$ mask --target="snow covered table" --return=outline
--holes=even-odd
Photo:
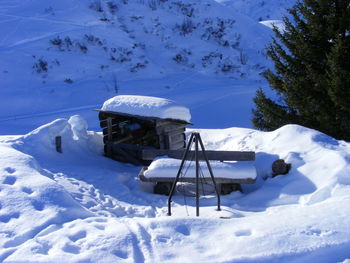
[[[236,185],[244,183],[249,184],[255,182],[257,175],[254,161],[236,162],[209,161],[214,174],[215,182],[221,186],[221,192],[224,194],[229,193],[233,185]],[[171,187],[171,183],[173,183],[180,166],[181,160],[164,157],[161,157],[154,160],[149,167],[144,167],[139,174],[140,180],[146,182],[156,182],[162,185],[162,190],[164,185],[166,189],[161,193],[166,194]],[[180,182],[189,182],[194,183],[196,180],[196,169],[195,162],[190,162],[185,167],[183,171],[187,171],[181,176]],[[200,161],[201,173],[202,178],[206,179],[207,182],[211,182],[210,174],[206,164],[204,161]],[[229,185],[229,189],[224,189],[222,187],[227,188]]]

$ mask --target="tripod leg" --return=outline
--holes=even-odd
[[[195,138],[199,140],[199,144],[200,143],[204,158],[206,162],[210,175],[214,185],[215,191],[217,195],[217,210],[220,211],[221,211],[220,202],[220,192],[218,190],[217,184],[216,184],[212,169],[206,154],[205,150],[204,145],[201,138],[199,134],[198,133],[198,138]]]
[[[191,134],[188,145],[187,146],[183,157],[178,171],[175,179],[169,194],[168,201],[168,215],[171,216],[171,200],[174,193],[174,191],[176,187],[176,185],[179,179],[179,177],[182,171],[186,158],[194,140],[194,134]]]
[[[195,133],[195,153],[196,171],[196,216],[199,216],[199,167],[198,150],[198,143],[199,133]]]

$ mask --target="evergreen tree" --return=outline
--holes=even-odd
[[[314,128],[338,138],[350,140],[350,95],[350,0],[305,0],[301,2],[297,2],[295,6],[289,10],[290,18],[284,17],[285,31],[280,31],[274,27],[275,36],[268,48],[267,54],[274,62],[275,70],[266,72],[266,77],[272,89],[277,93],[278,101],[274,101],[266,96],[262,90],[258,91],[254,100],[256,107],[253,111],[253,124],[258,128],[265,130],[272,130],[289,123],[294,123]]]

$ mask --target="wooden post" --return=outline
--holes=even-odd
[[[110,141],[112,141],[112,119],[113,118],[109,117],[107,119],[107,128],[108,134],[107,134],[109,142]]]
[[[198,154],[199,150],[198,143],[199,133],[194,133],[195,147],[195,154],[196,172],[196,215],[198,218],[199,214],[199,161]]]
[[[55,139],[56,150],[57,152],[62,153],[62,137],[60,136],[56,136]]]

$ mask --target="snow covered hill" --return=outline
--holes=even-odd
[[[244,193],[235,192],[222,197],[222,211],[215,211],[216,198],[212,193],[200,199],[200,218],[195,217],[195,200],[191,197],[184,198],[180,193],[173,197],[173,216],[167,216],[167,197],[153,194],[150,185],[141,184],[137,177],[140,167],[116,162],[102,156],[102,135],[86,130],[87,124],[80,116],[74,116],[69,119],[58,119],[23,136],[0,136],[0,262],[350,262],[350,178],[350,144],[343,141],[338,141],[319,132],[294,125],[288,125],[272,132],[260,132],[249,129],[237,128],[209,130],[199,130],[208,149],[235,150],[252,150],[257,152],[256,164],[259,178],[255,184],[243,186]],[[271,161],[282,158],[293,165],[289,174],[271,178]],[[54,144],[55,135],[62,135],[63,153],[57,153]]]
[[[263,25],[248,13],[244,14],[241,8],[249,2],[235,1],[233,6],[211,0],[201,1],[190,0],[184,1],[167,1],[65,0],[9,1],[5,0],[0,2],[0,19],[1,27],[0,50],[1,61],[0,66],[0,134],[19,134],[28,132],[38,126],[58,117],[68,117],[76,112],[84,116],[92,129],[96,129],[96,114],[91,110],[100,107],[104,100],[117,94],[133,94],[165,97],[185,104],[192,111],[194,125],[205,128],[238,126],[243,127],[251,127],[249,115],[252,107],[252,99],[258,87],[265,87],[266,83],[260,75],[269,65],[264,55],[264,49],[270,40],[271,30]],[[280,5],[272,2],[266,5],[272,8]],[[256,10],[261,10],[258,3]]]

